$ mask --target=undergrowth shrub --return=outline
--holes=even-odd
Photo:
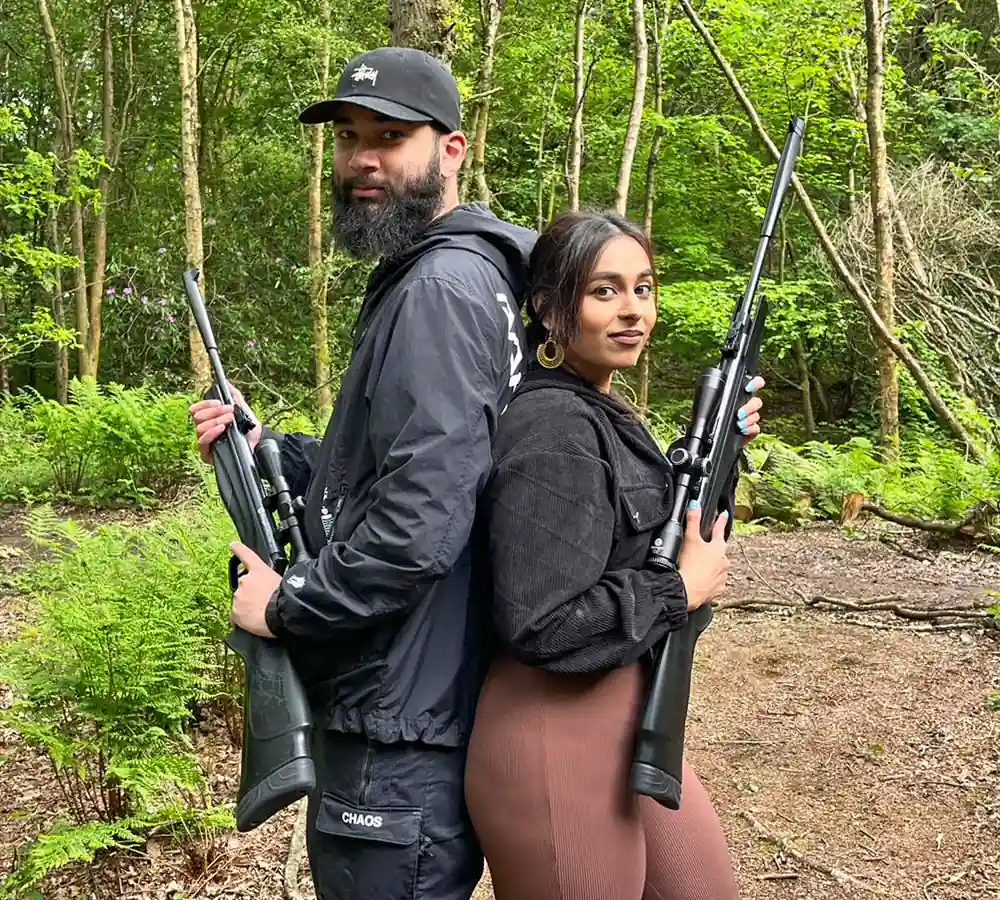
[[[16,494],[23,499],[51,499],[56,497],[109,505],[125,503],[143,505],[158,497],[169,497],[180,486],[193,480],[197,464],[192,430],[187,411],[193,397],[181,394],[162,394],[145,387],[125,388],[119,385],[98,385],[92,379],[74,380],[70,386],[70,402],[65,405],[30,393],[23,402],[24,416],[20,432],[31,434],[30,455],[45,462],[51,479],[43,486],[21,485]]]
[[[981,503],[996,503],[1000,495],[1000,456],[993,452],[983,463],[970,460],[953,446],[923,437],[904,444],[897,464],[886,465],[874,443],[859,436],[839,445],[813,441],[794,448],[766,434],[750,445],[748,453],[757,471],[751,478],[755,483],[755,491],[774,509],[789,508],[796,498],[807,497],[808,503],[802,504],[804,518],[835,518],[839,516],[844,498],[848,493],[860,492],[868,499],[893,512],[925,519],[954,520],[962,518],[969,509]]]
[[[41,454],[39,446],[40,440],[33,427],[33,417],[23,403],[16,403],[10,399],[0,399],[0,501],[19,501],[27,497],[38,496],[51,489],[53,481],[51,469]]]
[[[232,527],[220,503],[207,501],[186,504],[151,524],[138,526],[104,525],[91,533],[72,521],[59,521],[46,506],[30,511],[26,528],[30,537],[49,552],[15,579],[15,585],[33,595],[36,605],[17,640],[0,649],[0,680],[11,686],[15,701],[0,719],[48,755],[71,823],[62,823],[29,845],[16,872],[0,888],[0,897],[22,891],[61,864],[90,859],[97,850],[125,844],[149,827],[229,814],[213,810],[191,740],[185,731],[194,702],[237,696],[241,686],[224,680],[222,640],[228,630],[229,595],[226,568]]]

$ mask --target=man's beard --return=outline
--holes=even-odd
[[[423,176],[398,187],[363,177],[333,180],[333,229],[336,240],[347,252],[360,259],[393,258],[412,246],[441,208],[445,185],[436,156],[430,162]],[[381,196],[376,200],[352,196],[353,188],[376,187],[381,189]]]

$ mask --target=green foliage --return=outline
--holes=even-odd
[[[36,394],[23,405],[23,412],[8,412],[20,435],[20,447],[29,448],[49,465],[52,481],[51,490],[32,495],[36,497],[57,496],[106,504],[127,503],[146,504],[158,496],[168,496],[180,486],[193,481],[195,470],[194,442],[187,409],[193,398],[185,395],[166,395],[146,387],[128,389],[118,385],[99,386],[91,380],[72,380],[70,387],[70,403],[65,406]],[[5,492],[0,478],[0,497]],[[15,484],[19,491],[32,490]]]
[[[173,791],[198,789],[201,777],[184,732],[192,701],[220,696],[233,688],[222,685],[221,640],[226,632],[229,597],[224,573],[232,527],[218,503],[191,503],[146,526],[105,525],[90,533],[73,521],[59,521],[46,506],[32,510],[26,527],[33,540],[48,551],[48,558],[30,567],[15,583],[38,599],[36,608],[18,639],[2,650],[0,679],[12,687],[16,702],[2,717],[26,739],[48,753],[75,817],[81,823],[91,819],[107,821],[153,810],[170,800]]]
[[[52,154],[42,154],[26,146],[27,128],[31,115],[29,105],[21,103],[16,106],[0,105],[0,310],[5,313],[0,319],[0,366],[49,343],[64,347],[75,346],[74,332],[56,324],[47,309],[26,307],[20,300],[33,287],[50,287],[55,272],[59,267],[76,268],[76,258],[52,250],[39,239],[40,226],[69,199],[56,190],[56,160]],[[4,227],[6,221],[24,222],[24,231]],[[2,162],[12,148],[19,159],[13,163]],[[86,153],[79,160],[86,161]]]
[[[984,465],[973,462],[952,446],[925,437],[904,444],[898,464],[887,465],[869,438],[856,437],[840,445],[813,441],[797,447],[789,447],[778,439],[765,434],[751,445],[749,454],[758,470],[758,491],[763,489],[776,507],[788,507],[796,497],[809,496],[810,506],[802,510],[805,517],[836,518],[840,514],[843,499],[847,493],[858,492],[893,512],[929,519],[954,521],[963,517],[968,509],[984,501],[995,501],[1000,494],[1000,456],[993,454]]]
[[[93,822],[75,826],[66,822],[58,822],[19,851],[20,860],[16,868],[0,885],[0,898],[13,898],[29,896],[28,892],[52,872],[74,863],[91,863],[98,851],[138,844],[142,839],[136,832],[141,830],[141,824],[130,818],[111,822]]]
[[[816,280],[789,280],[780,284],[764,279],[758,290],[767,297],[768,310],[761,356],[764,365],[772,370],[795,365],[793,353],[796,341],[801,341],[803,350],[816,362],[832,373],[840,370],[847,355],[846,324],[843,307],[831,300],[828,286]],[[708,281],[690,280],[661,285],[659,292],[659,317],[654,336],[654,346],[686,369],[697,371],[716,360],[728,329],[735,306],[747,287],[748,272]]]
[[[24,402],[16,403],[11,400],[0,400],[0,501],[19,500],[29,497],[41,496],[51,487],[52,479],[51,469],[42,456],[38,446],[38,437],[32,426],[33,417]]]
[[[0,896],[18,896],[58,866],[93,860],[94,852],[124,845],[152,826],[166,827],[185,840],[232,826],[231,812],[211,807],[200,767],[185,729],[196,701],[214,700],[232,704],[242,690],[225,658],[222,640],[228,631],[229,592],[225,572],[232,526],[220,502],[200,497],[147,525],[106,525],[89,532],[72,520],[59,521],[47,506],[30,511],[26,532],[47,554],[13,581],[37,601],[17,640],[0,649],[0,681],[10,685],[15,700],[0,720],[47,753],[75,827],[60,823],[23,850],[18,868],[0,888]]]
[[[236,825],[231,810],[212,806],[196,807],[174,802],[151,814],[124,818],[109,822],[90,822],[80,825],[58,819],[49,829],[18,849],[16,867],[0,885],[0,898],[35,900],[43,895],[32,890],[48,875],[73,864],[90,864],[102,852],[133,847],[144,842],[146,833],[155,828],[172,836],[179,844],[188,845],[216,840],[221,833],[232,830]]]
[[[22,322],[13,330],[0,336],[0,364],[6,363],[21,355],[28,354],[47,342],[59,347],[70,348],[77,346],[76,333],[69,329],[56,323],[47,309],[35,308],[30,320]]]

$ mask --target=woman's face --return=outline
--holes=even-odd
[[[654,292],[652,264],[643,247],[632,237],[619,235],[608,242],[598,259],[586,287],[581,306],[579,335],[565,350],[565,359],[571,369],[605,392],[610,390],[611,378],[614,371],[635,366],[656,322],[657,313]]]

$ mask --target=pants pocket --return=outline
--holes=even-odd
[[[310,865],[319,900],[412,900],[415,890],[421,841],[422,811],[413,807],[357,806],[330,792],[323,792],[309,837]]]

